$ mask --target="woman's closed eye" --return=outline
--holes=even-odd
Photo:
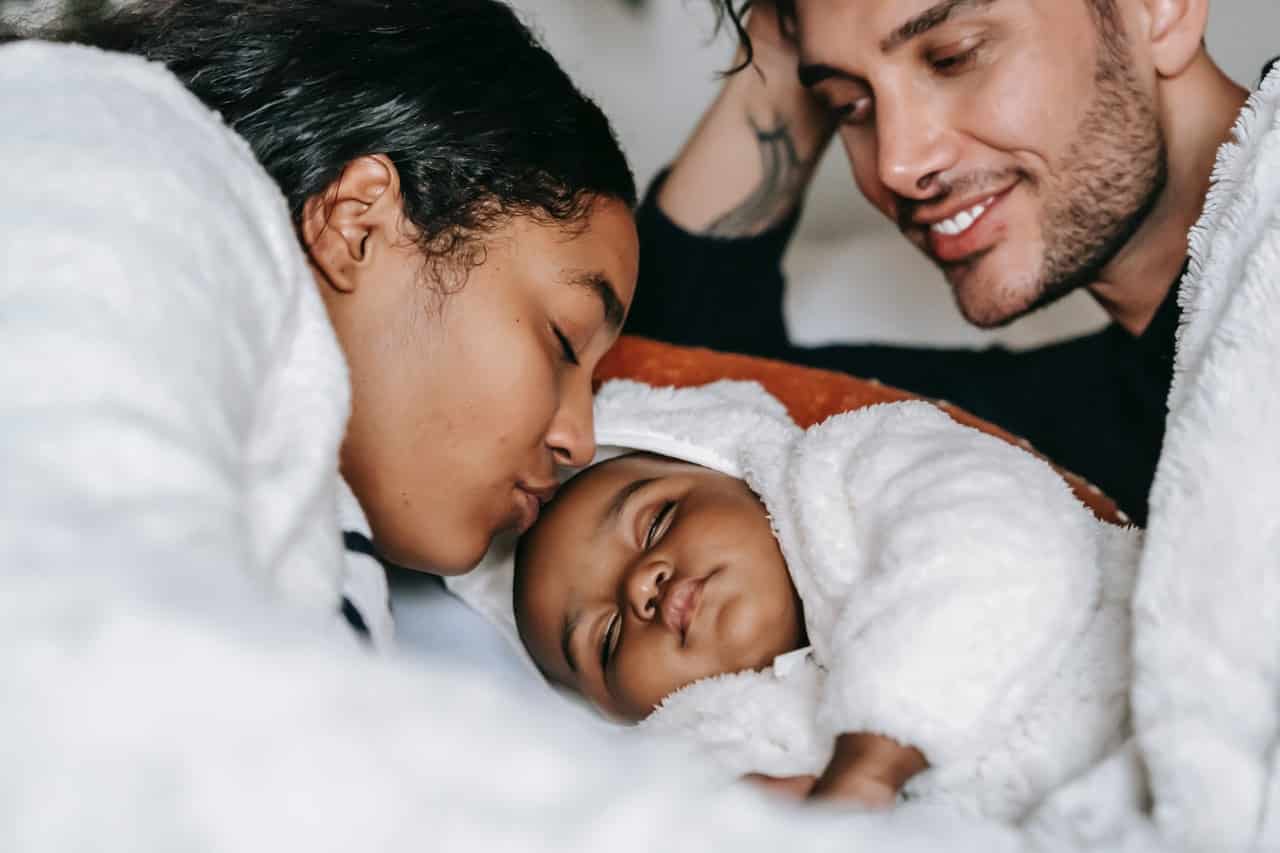
[[[579,365],[579,359],[568,337],[559,326],[553,324],[552,327],[553,332],[561,348],[563,356],[567,362],[575,366]]]

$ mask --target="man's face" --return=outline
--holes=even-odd
[[[1095,0],[796,0],[801,79],[832,111],[862,193],[943,269],[963,316],[980,327],[1000,326],[1093,280],[1136,230],[1165,184],[1165,148],[1154,107],[1155,72],[1149,61],[1139,61],[1125,35],[1122,0],[1113,16],[1100,16]]]
[[[708,676],[767,667],[776,656],[803,646],[804,629],[800,604],[762,503],[743,481],[690,464],[639,453],[596,466],[572,480],[521,544],[514,605],[521,636],[535,661],[551,679],[577,691],[611,715],[628,720],[643,719],[670,693]]]

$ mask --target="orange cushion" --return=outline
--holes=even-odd
[[[634,336],[622,336],[595,371],[596,384],[615,378],[628,378],[656,386],[687,386],[704,384],[720,379],[756,380],[780,400],[800,426],[807,427],[838,413],[879,403],[921,398],[916,395],[870,380],[865,380],[846,374],[760,358],[672,345]],[[1054,466],[1070,485],[1078,497],[1101,519],[1119,524],[1128,522],[1113,501],[1078,475]],[[1035,452],[1028,442],[945,402],[932,401],[958,422],[978,429]]]

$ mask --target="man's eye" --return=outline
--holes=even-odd
[[[611,620],[602,637],[600,655],[601,670],[606,669],[612,654],[616,641],[616,636],[620,622],[619,612],[615,611]]]
[[[579,365],[579,359],[571,343],[568,338],[558,326],[553,326],[554,333],[560,344],[564,358],[571,364],[575,366]]]
[[[834,119],[838,124],[853,126],[865,124],[870,118],[872,111],[872,99],[868,97],[861,97],[849,103],[833,107],[831,112]]]
[[[645,537],[644,546],[646,548],[652,547],[660,537],[663,531],[661,529],[676,507],[675,501],[668,501],[663,504],[655,515],[650,525]]]
[[[976,45],[960,52],[936,57],[931,60],[934,70],[940,73],[949,75],[958,73],[966,69],[973,64],[978,55],[979,45]]]

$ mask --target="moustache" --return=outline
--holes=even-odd
[[[952,179],[938,178],[934,194],[926,199],[897,198],[895,207],[897,223],[900,231],[905,231],[912,226],[917,212],[921,208],[927,206],[935,206],[954,196],[980,195],[987,190],[1002,188],[1014,179],[1027,176],[1018,168],[1008,168],[1003,170],[974,172]]]

